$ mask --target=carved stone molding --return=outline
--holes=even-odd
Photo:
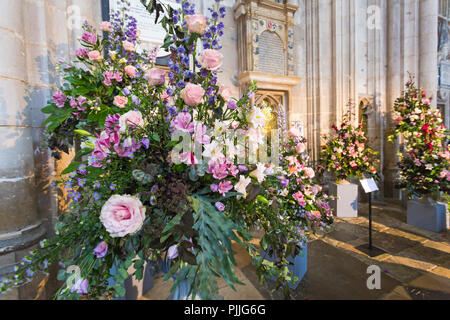
[[[241,0],[234,6],[234,16],[237,23],[238,33],[239,69],[241,74],[248,71],[265,72],[278,75],[286,75],[290,76],[295,75],[294,29],[294,15],[298,8],[295,1],[288,1],[288,3],[281,3],[271,0]],[[261,61],[261,54],[268,58]]]

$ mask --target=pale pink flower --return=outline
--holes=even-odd
[[[301,134],[300,135],[300,130],[298,128],[292,127],[289,131],[289,136],[293,138],[299,138]]]
[[[200,123],[196,123],[195,125],[194,134],[194,140],[199,143],[204,144],[209,144],[211,140],[211,139],[207,134],[206,136],[207,127],[204,125]]]
[[[109,32],[113,31],[113,25],[108,21],[102,21],[100,25],[100,29],[105,32]]]
[[[120,132],[123,133],[126,131],[127,126],[137,127],[138,126],[142,126],[144,125],[144,121],[141,112],[132,110],[122,115],[119,119]]]
[[[185,18],[187,25],[188,31],[191,33],[196,33],[202,35],[205,33],[207,25],[207,21],[206,17],[200,14],[197,14],[193,15],[189,15],[185,16]]]
[[[125,70],[126,74],[132,78],[134,78],[136,75],[136,71],[137,71],[135,67],[130,65],[129,65],[125,67]]]
[[[128,98],[127,97],[119,96],[119,95],[114,97],[114,105],[120,108],[124,108],[128,102]]]
[[[150,85],[152,86],[159,85],[163,85],[165,82],[165,71],[161,69],[157,68],[153,68],[148,71],[147,70],[146,76],[148,79]]]
[[[124,49],[127,51],[131,52],[135,51],[135,47],[134,44],[128,41],[124,41],[123,44]]]
[[[313,169],[309,167],[305,167],[307,168],[304,168],[304,172],[306,176],[310,179],[311,179],[315,177],[315,173]]]
[[[103,57],[101,53],[97,50],[93,50],[88,53],[89,58],[91,61],[98,62],[103,60]]]
[[[145,219],[145,213],[146,209],[138,198],[127,195],[113,195],[103,206],[100,215],[100,220],[106,229],[113,238],[118,237],[123,237],[127,235],[134,234],[141,229]]]
[[[187,105],[192,107],[196,106],[201,103],[202,100],[205,93],[204,89],[199,85],[194,84],[190,83],[187,83],[185,88],[181,91],[181,96],[184,101]]]
[[[296,147],[296,151],[299,155],[300,154],[306,151],[306,145],[303,143],[298,143]]]
[[[232,95],[232,93],[231,89],[227,86],[220,86],[218,94],[223,98],[225,102],[227,102],[231,99]]]
[[[214,71],[220,68],[222,64],[223,55],[218,51],[213,49],[205,49],[203,53],[199,60],[200,64],[206,69],[212,71]]]

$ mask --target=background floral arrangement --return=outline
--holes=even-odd
[[[233,98],[230,89],[218,82],[218,72],[222,63],[219,39],[223,35],[225,10],[218,0],[210,10],[211,19],[195,13],[195,6],[186,0],[181,1],[181,10],[175,10],[156,1],[141,1],[150,13],[156,13],[156,19],[168,32],[164,47],[172,52],[167,85],[165,72],[155,67],[155,53],[137,53],[139,44],[136,20],[127,14],[125,0],[123,9],[113,14],[110,22],[102,22],[101,29],[108,36],[101,38],[92,27],[86,24],[80,42],[83,48],[76,51],[77,61],[82,66],[60,63],[65,83],[55,94],[52,101],[42,111],[50,115],[46,121],[48,136],[47,143],[56,159],[79,141],[81,146],[73,161],[63,173],[64,177],[53,183],[66,190],[71,201],[68,211],[63,213],[55,226],[56,236],[41,242],[41,247],[23,259],[12,277],[3,279],[0,289],[1,293],[30,281],[37,272],[47,272],[49,264],[60,263],[58,279],[66,281],[54,296],[58,299],[93,299],[119,297],[125,294],[124,283],[131,265],[135,269],[133,276],[142,280],[145,262],[157,264],[170,260],[170,268],[165,279],[175,278],[172,290],[183,281],[188,281],[191,295],[207,299],[217,298],[217,279],[221,278],[234,289],[239,282],[234,271],[235,260],[232,249],[232,240],[244,246],[252,257],[262,281],[267,274],[275,276],[288,295],[287,282],[295,280],[288,271],[286,258],[296,247],[307,241],[309,235],[328,226],[332,221],[327,197],[313,180],[315,172],[304,164],[307,160],[305,144],[294,132],[282,152],[280,166],[270,163],[252,163],[238,156],[250,153],[249,144],[257,148],[266,143],[264,134],[265,118],[261,108],[251,104],[257,86],[253,83],[240,99]],[[267,262],[251,242],[250,232],[254,226],[267,231],[260,246],[276,250],[274,262]],[[77,277],[73,277],[73,265],[78,268]],[[247,137],[243,144],[238,138]]]
[[[349,178],[377,177],[377,172],[376,168],[378,161],[376,158],[377,153],[367,146],[368,141],[363,130],[363,123],[355,127],[351,122],[351,114],[347,112],[340,127],[333,125],[331,135],[324,135],[325,144],[322,147],[320,155],[320,164],[323,169],[328,170],[336,175],[336,180],[346,180]]]
[[[412,78],[406,83],[406,89],[402,97],[398,98],[395,103],[394,109],[395,132],[388,138],[392,142],[397,138],[402,137],[401,144],[403,151],[398,153],[400,171],[397,182],[398,186],[406,190],[410,198],[416,197],[420,198],[429,194],[441,191],[448,194],[450,183],[450,147],[448,144],[449,134],[443,123],[439,110],[432,110],[431,105],[431,100],[426,95],[423,89],[417,89]]]

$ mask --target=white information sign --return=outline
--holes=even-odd
[[[370,179],[361,179],[360,182],[363,188],[366,193],[371,193],[377,191],[379,191],[379,189],[374,179],[372,178]]]
[[[149,13],[142,4],[139,0],[129,0],[130,4],[129,8],[128,8],[130,15],[137,19],[137,26],[140,31],[140,39],[145,42],[153,46],[161,46],[164,42],[166,32],[161,24],[155,24],[155,13],[151,15]],[[121,8],[121,0],[109,0],[110,7],[110,11],[117,10]],[[162,4],[170,5],[173,9],[180,8],[180,4],[175,1],[177,0],[161,0]],[[157,56],[163,56],[167,55],[167,51],[161,50]]]

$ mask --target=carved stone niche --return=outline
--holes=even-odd
[[[282,76],[295,76],[294,41],[294,15],[298,8],[297,1],[253,0],[238,0],[234,8],[235,18],[237,23],[238,33],[239,70],[240,74],[247,72],[257,72]]]

